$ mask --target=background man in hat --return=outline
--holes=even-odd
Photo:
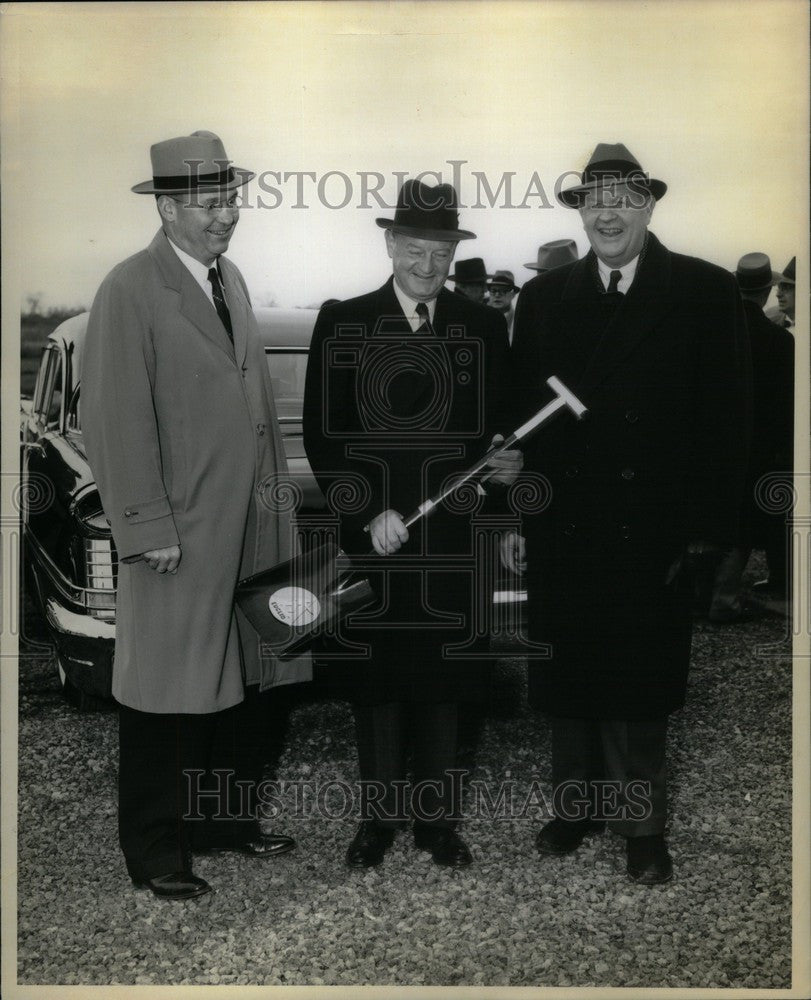
[[[793,333],[795,318],[796,263],[796,257],[793,257],[780,276],[777,285],[777,307],[767,311],[767,317]]]
[[[224,255],[239,218],[238,191],[254,174],[231,166],[220,139],[207,131],[154,144],[151,150],[153,178],[133,188],[136,193],[155,195],[161,227],[148,247],[117,266],[102,283],[89,317],[82,384],[83,435],[120,560],[113,692],[120,705],[119,831],[127,868],[133,880],[163,898],[188,898],[209,891],[208,883],[191,873],[189,849],[230,849],[263,859],[292,849],[292,839],[259,833],[252,796],[212,771],[233,772],[233,779],[254,783],[261,777],[261,732],[267,687],[301,678],[301,663],[286,667],[261,657],[256,633],[234,615],[233,596],[237,580],[292,554],[289,521],[262,502],[262,484],[287,472],[265,358],[243,277]]]
[[[534,411],[543,400],[545,378],[557,374],[589,408],[589,420],[559,423],[526,453],[526,466],[549,479],[552,499],[545,510],[525,518],[530,639],[549,644],[551,658],[533,663],[530,680],[532,701],[552,716],[552,776],[556,817],[541,830],[536,844],[543,853],[560,856],[575,850],[588,833],[602,828],[604,819],[627,840],[628,872],[633,880],[648,884],[669,880],[673,868],[664,837],[666,814],[665,747],[668,714],[683,705],[691,643],[692,588],[680,586],[677,571],[687,552],[736,542],[749,422],[748,352],[742,306],[733,276],[710,263],[670,252],[647,230],[651,214],[667,185],[648,178],[625,146],[599,144],[577,186],[559,193],[561,203],[579,210],[591,250],[585,258],[536,277],[523,287],[516,316],[513,358],[525,412]],[[505,546],[508,564],[520,563],[525,547],[513,537]],[[599,781],[618,782],[619,794]]]
[[[514,314],[515,310],[514,299],[516,293],[520,291],[519,286],[515,285],[513,273],[507,270],[496,270],[488,285],[490,296],[489,305],[503,314],[507,325],[509,342],[512,343]]]
[[[490,445],[495,431],[505,431],[498,411],[508,351],[504,320],[496,311],[443,289],[458,242],[475,236],[459,228],[455,190],[448,184],[430,187],[409,179],[402,187],[394,220],[379,218],[394,273],[382,288],[321,310],[316,323],[309,358],[304,401],[304,444],[315,476],[340,518],[341,546],[352,555],[373,551],[386,558],[385,571],[371,574],[380,605],[375,616],[345,634],[369,647],[370,659],[358,661],[354,694],[360,773],[365,788],[383,792],[377,807],[362,822],[345,858],[351,868],[379,865],[404,814],[396,789],[405,785],[408,744],[413,750],[412,810],[416,846],[431,851],[435,863],[452,866],[469,865],[471,853],[454,828],[455,794],[451,775],[457,760],[457,703],[487,697],[487,645],[474,641],[471,626],[476,584],[472,555],[471,507],[460,503],[438,508],[430,518],[407,529],[402,520],[452,476],[470,466]],[[520,469],[521,453],[510,450],[493,462],[498,480],[510,482]],[[451,656],[447,645],[467,645],[471,655]],[[341,508],[340,499],[352,491],[357,501]]]
[[[544,243],[538,249],[537,262],[524,264],[526,268],[542,273],[565,264],[572,263],[578,259],[577,243],[571,239],[561,239]]]
[[[454,289],[457,293],[478,303],[487,303],[487,280],[491,277],[487,272],[483,259],[476,257],[457,261],[454,274],[448,276],[446,280],[455,283]]]
[[[765,253],[752,252],[739,259],[735,274],[743,302],[752,360],[752,397],[753,435],[742,509],[740,542],[725,552],[714,576],[708,611],[710,622],[725,623],[746,619],[750,614],[742,607],[740,597],[742,578],[752,547],[764,548],[767,554],[770,582],[785,595],[787,587],[785,513],[767,513],[757,501],[757,482],[765,475],[776,474],[791,475],[793,447],[794,341],[790,332],[766,318],[763,310],[772,288],[782,276],[772,271],[769,257]]]

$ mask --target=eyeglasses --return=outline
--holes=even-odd
[[[218,215],[224,208],[233,209],[239,209],[241,200],[239,194],[234,194],[226,200],[205,201],[203,202],[194,201],[192,195],[189,199],[170,196],[173,201],[182,206],[188,208],[200,209],[211,215]]]

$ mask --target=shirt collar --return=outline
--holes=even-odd
[[[625,295],[634,279],[640,259],[639,253],[635,258],[625,264],[621,267],[613,267],[607,264],[598,257],[598,271],[604,288],[607,289],[610,281],[610,275],[612,271],[619,270],[622,276],[619,282],[617,290]]]
[[[418,301],[407,295],[399,286],[395,277],[393,283],[394,291],[400,305],[414,333],[418,329],[422,322],[421,318],[417,315],[416,310]],[[429,321],[433,323],[436,306],[436,298],[425,303],[428,309]]]
[[[211,267],[216,267],[219,275],[219,266],[217,258],[211,265],[205,265],[190,255],[179,247],[167,236],[168,242],[180,260],[186,267],[201,286],[208,281],[208,273]]]

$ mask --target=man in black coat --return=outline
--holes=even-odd
[[[474,621],[478,587],[487,588],[476,572],[473,511],[483,503],[477,492],[436,509],[431,517],[409,528],[403,520],[452,476],[466,469],[489,448],[496,432],[504,433],[499,398],[506,381],[507,336],[504,320],[496,311],[443,289],[458,242],[474,235],[459,229],[454,188],[407,181],[401,190],[394,220],[380,219],[394,276],[374,292],[320,310],[309,356],[304,405],[304,444],[313,472],[340,521],[341,547],[351,555],[367,555],[371,547],[385,561],[371,577],[379,605],[342,637],[369,651],[356,665],[354,699],[365,816],[347,853],[347,865],[359,869],[379,864],[406,812],[402,800],[410,745],[415,782],[411,796],[415,842],[442,865],[469,865],[472,855],[455,829],[456,793],[453,776],[457,749],[457,703],[486,697],[487,635]],[[514,480],[521,466],[521,453],[509,450],[491,461],[501,484]]]
[[[770,481],[774,490],[777,476],[790,480],[793,460],[794,342],[792,333],[768,319],[763,310],[772,288],[783,276],[772,271],[770,259],[766,254],[755,252],[745,255],[738,261],[735,276],[742,296],[752,360],[752,397],[753,433],[748,476],[746,481],[739,543],[727,551],[717,569],[709,612],[709,620],[720,623],[735,622],[746,617],[740,598],[742,578],[752,547],[764,548],[769,558],[770,580],[775,591],[784,595],[788,594],[787,545],[785,511],[770,511],[764,497]]]
[[[630,878],[649,885],[672,878],[672,863],[664,838],[666,814],[665,751],[667,716],[684,703],[691,639],[691,589],[680,582],[679,569],[688,554],[735,542],[745,466],[749,419],[749,359],[741,301],[732,274],[701,260],[669,252],[647,229],[651,213],[667,185],[648,177],[624,145],[599,144],[577,186],[557,195],[564,206],[578,208],[592,248],[586,258],[538,276],[523,287],[516,315],[513,358],[523,415],[539,408],[548,376],[557,374],[590,409],[583,422],[561,421],[526,451],[526,468],[549,479],[551,500],[542,511],[525,517],[523,538],[505,539],[505,560],[514,566],[526,559],[530,638],[549,645],[549,658],[532,661],[529,690],[534,703],[552,716],[552,774],[556,817],[541,830],[536,846],[545,854],[562,855],[577,849],[586,834],[602,829],[605,821],[626,838]]]

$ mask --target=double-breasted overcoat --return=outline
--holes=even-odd
[[[590,410],[583,422],[562,417],[527,448],[525,470],[547,479],[546,504],[523,518],[527,545],[530,638],[549,646],[549,657],[531,660],[530,691],[534,703],[556,716],[590,718],[650,718],[664,715],[683,705],[691,643],[691,592],[672,574],[690,541],[721,544],[736,542],[750,423],[749,355],[742,306],[733,276],[712,264],[669,251],[651,233],[631,287],[625,296],[604,295],[593,250],[581,260],[536,277],[523,287],[517,311],[512,352],[517,392],[523,414],[534,411],[546,396],[545,379],[557,374]]]

